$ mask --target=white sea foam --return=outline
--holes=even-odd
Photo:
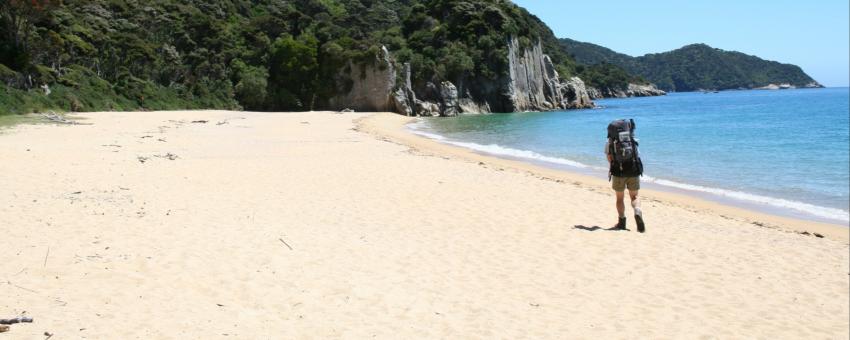
[[[436,140],[445,142],[446,138],[440,135],[427,132],[422,130],[425,125],[425,121],[421,118],[418,118],[416,122],[405,125],[409,130],[415,134],[426,137],[427,138]]]
[[[850,212],[834,208],[823,207],[801,202],[752,194],[744,192],[687,184],[643,175],[643,180],[659,185],[689,191],[714,195],[752,203],[767,205],[774,208],[788,209],[825,219],[840,221],[846,223],[850,222]],[[408,125],[411,132],[443,143],[457,146],[493,155],[568,166],[590,170],[597,169],[603,171],[607,169],[590,166],[579,162],[557,157],[546,156],[532,151],[515,149],[493,144],[484,145],[475,143],[449,140],[443,136],[421,130],[425,123],[421,120]]]
[[[505,147],[495,144],[484,145],[475,143],[461,142],[443,140],[444,143],[458,146],[482,152],[499,156],[505,156],[514,158],[525,159],[536,161],[570,166],[580,168],[590,168],[589,166],[576,161],[555,157],[546,156],[532,151],[515,149]]]
[[[501,146],[497,144],[492,144],[484,145],[475,143],[454,141],[433,133],[423,131],[418,129],[421,125],[421,121],[408,125],[413,133],[448,144],[458,146],[476,151],[494,155],[550,163],[561,165],[565,165],[580,168],[590,168],[589,166],[578,162],[562,158],[546,156],[532,151],[509,148]]]
[[[693,191],[712,194],[719,196],[731,198],[743,201],[763,204],[778,208],[789,209],[800,212],[827,219],[841,221],[846,223],[850,221],[850,212],[839,209],[823,207],[801,202],[771,197],[759,195],[738,191],[715,188],[681,183],[669,180],[653,178],[648,176],[644,176],[646,181],[661,185],[689,191]]]

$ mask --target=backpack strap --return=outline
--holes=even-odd
[[[639,176],[642,176],[643,168],[642,163],[638,156],[638,144],[634,137],[634,129],[635,127],[633,119],[630,119],[630,126],[629,124],[630,132],[630,139],[633,146],[632,158],[633,166],[636,167],[639,173]]]
[[[632,154],[632,161],[635,162],[637,161],[637,143],[635,142],[634,135],[634,123],[633,119],[629,119],[629,135],[630,141],[632,144],[633,151]]]

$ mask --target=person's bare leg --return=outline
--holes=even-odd
[[[631,201],[631,205],[635,211],[636,213],[640,212],[640,207],[641,207],[639,198],[638,196],[639,190],[637,190],[633,191],[629,190],[629,193]]]
[[[616,206],[618,214],[618,217],[621,218],[625,217],[624,195],[624,192],[616,192]]]
[[[633,191],[629,190],[629,193],[631,201],[631,205],[633,208],[638,231],[640,232],[644,232],[645,228],[643,219],[642,215],[641,206],[638,194],[640,190],[635,190]]]
[[[618,213],[618,222],[614,229],[626,229],[625,205],[624,204],[624,192],[616,192],[616,205]]]

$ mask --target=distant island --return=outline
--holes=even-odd
[[[616,65],[635,75],[642,77],[655,84],[662,90],[679,92],[713,90],[746,89],[819,88],[824,87],[806,74],[799,66],[770,61],[742,53],[714,48],[705,44],[691,44],[675,50],[636,57],[629,56],[595,44],[564,38],[559,40],[566,53],[570,54],[577,62],[591,65],[604,64]]]

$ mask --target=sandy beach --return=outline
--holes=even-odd
[[[29,315],[35,322],[13,325],[0,339],[43,339],[46,331],[56,339],[275,339],[376,338],[380,339],[759,338],[847,339],[850,335],[850,228],[776,217],[664,192],[642,191],[648,233],[604,230],[616,222],[613,194],[604,180],[481,155],[412,135],[402,128],[409,118],[387,113],[268,113],[213,111],[79,113],[83,125],[20,125],[0,132],[0,260],[0,319]]]

